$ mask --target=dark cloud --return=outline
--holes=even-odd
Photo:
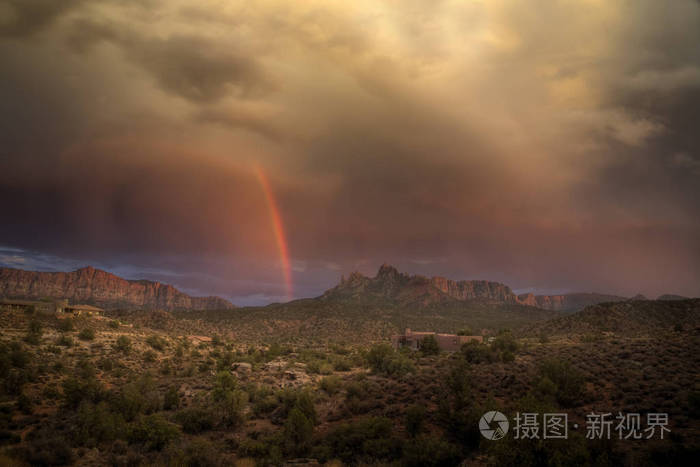
[[[595,290],[622,294],[700,293],[699,211],[700,141],[695,128],[700,117],[700,9],[695,1],[590,4],[540,1],[537,7],[507,0],[480,4],[408,2],[387,7],[368,1],[339,6],[325,2],[275,2],[251,5],[233,2],[104,2],[98,6],[69,2],[69,7],[12,1],[13,20],[3,22],[3,55],[0,126],[0,212],[13,222],[0,230],[0,245],[78,262],[91,262],[134,278],[138,271],[197,293],[216,293],[248,302],[285,296],[267,205],[251,167],[257,163],[268,173],[284,222],[292,256],[297,295],[315,295],[354,268],[370,274],[385,260],[414,273],[501,280],[514,287],[547,290]]]
[[[272,82],[270,76],[266,74],[257,59],[239,50],[237,44],[224,43],[197,35],[171,34],[164,38],[149,34],[147,30],[135,30],[128,24],[123,25],[112,22],[98,22],[82,18],[75,21],[67,38],[69,45],[75,50],[84,52],[94,45],[103,41],[111,42],[121,47],[128,58],[151,74],[161,88],[165,91],[192,101],[204,103],[215,101],[227,95],[246,98],[259,97],[272,89]]]
[[[34,34],[44,29],[49,26],[59,17],[84,2],[84,0],[62,0],[58,1],[50,0],[2,0],[0,3],[0,37],[4,36],[9,37],[22,37]]]

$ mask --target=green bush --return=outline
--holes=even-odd
[[[175,386],[169,387],[164,396],[163,407],[164,410],[169,410],[178,409],[180,405],[180,394],[178,390]]]
[[[473,364],[490,363],[495,362],[495,355],[487,345],[472,340],[463,344],[460,351],[466,361]]]
[[[405,425],[406,431],[411,437],[415,437],[422,431],[425,421],[426,415],[426,411],[424,407],[420,405],[411,405],[407,410],[405,416]]]
[[[125,354],[129,353],[132,347],[132,342],[127,336],[121,335],[116,340],[114,348],[117,351]]]
[[[342,380],[337,376],[326,376],[320,380],[320,385],[321,389],[325,391],[327,394],[332,395],[336,394],[342,386]]]
[[[244,412],[248,402],[248,394],[244,391],[236,389],[226,393],[223,399],[219,401],[218,408],[220,410],[221,418],[221,422],[224,427],[231,428],[235,428],[241,425],[245,420]]]
[[[585,392],[585,380],[582,374],[567,362],[556,360],[547,360],[540,365],[540,379],[536,385],[537,390],[544,391],[542,395],[554,391],[554,397],[558,403],[565,407],[572,407],[578,405],[583,399]]]
[[[40,344],[43,333],[42,327],[40,322],[36,320],[32,320],[29,324],[27,335],[25,337],[26,342],[32,345],[36,345]]]
[[[299,408],[295,407],[290,412],[285,423],[284,428],[285,451],[296,456],[304,455],[308,451],[313,433],[313,424]]]
[[[156,350],[161,351],[165,350],[167,343],[164,339],[156,335],[151,335],[146,339],[146,343]]]
[[[329,432],[323,441],[323,449],[319,451],[321,460],[326,461],[330,459],[339,459],[348,464],[371,464],[377,461],[387,461],[400,458],[402,450],[402,442],[394,436],[394,432],[390,419],[378,417],[371,417],[351,423],[342,424]]]
[[[69,407],[76,408],[84,401],[96,403],[105,397],[105,392],[101,383],[94,377],[84,379],[80,379],[73,377],[69,377],[62,382],[64,403]]]
[[[87,341],[93,341],[95,337],[95,331],[89,328],[84,328],[86,329],[81,330],[78,336],[79,339]]]
[[[196,434],[213,429],[215,422],[215,416],[213,412],[207,409],[199,407],[191,407],[178,412],[175,417],[176,422],[180,424],[184,432],[190,434]]]
[[[146,350],[148,351],[144,352],[143,357],[144,362],[151,363],[155,362],[157,358],[157,354],[152,350]]]
[[[128,437],[130,443],[143,445],[146,450],[161,450],[172,441],[179,438],[180,432],[177,426],[169,422],[159,415],[153,414],[154,415],[144,416],[131,426]]]
[[[379,344],[372,347],[367,354],[366,359],[369,366],[374,372],[392,376],[401,376],[411,372],[415,371],[413,364],[406,356],[396,351],[388,344]]]
[[[60,331],[65,332],[70,332],[74,330],[73,320],[70,318],[64,318],[59,320],[58,326],[57,326]]]
[[[430,467],[455,466],[459,464],[461,459],[461,453],[458,447],[446,441],[435,436],[421,435],[405,445],[402,461],[402,465],[409,467]]]
[[[110,395],[110,404],[113,410],[122,414],[127,421],[133,420],[141,414],[149,414],[160,410],[162,402],[161,395],[152,379],[149,375],[144,375],[138,379],[122,386],[118,392],[112,392]]]
[[[74,341],[72,337],[64,334],[63,334],[56,340],[56,345],[67,347],[71,347],[74,345]]]
[[[68,465],[73,463],[75,459],[68,440],[61,434],[48,427],[39,427],[37,430],[31,430],[28,434],[23,447],[20,452],[25,461],[31,465],[47,466],[54,465]]]
[[[125,439],[127,432],[127,426],[123,416],[119,413],[112,411],[106,403],[102,402],[95,404],[88,402],[83,402],[80,406],[76,418],[76,433],[75,440],[77,444],[91,447],[104,442],[111,442],[117,439]]]
[[[436,338],[434,335],[428,335],[423,338],[420,343],[420,351],[425,355],[437,355],[441,352]]]
[[[108,326],[113,329],[117,329],[120,327],[120,323],[116,320],[113,320],[109,322]]]

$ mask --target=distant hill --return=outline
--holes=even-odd
[[[392,266],[383,264],[374,278],[367,277],[357,272],[353,273],[347,278],[342,278],[340,284],[324,293],[321,298],[325,300],[343,300],[361,303],[384,301],[404,305],[433,305],[453,302],[478,301],[513,305],[517,304],[555,311],[573,312],[598,303],[628,300],[625,297],[595,293],[574,293],[554,295],[515,294],[509,286],[494,281],[478,280],[456,281],[437,276],[430,278],[418,275],[410,275],[402,273]]]
[[[228,301],[218,297],[192,297],[169,285],[147,280],[126,280],[113,274],[89,266],[70,272],[39,272],[8,268],[0,268],[0,296],[11,298],[40,299],[45,298],[65,298],[72,302],[96,305],[107,309],[128,308],[175,310],[192,310],[229,309],[235,307]]]
[[[536,336],[543,333],[549,335],[569,335],[598,334],[605,332],[612,332],[625,335],[652,335],[662,331],[668,331],[677,326],[688,330],[700,328],[700,299],[686,299],[684,300],[644,300],[608,303],[604,303],[588,307],[581,311],[541,323],[523,328],[521,332],[525,335]]]
[[[687,297],[681,296],[679,295],[669,294],[665,294],[658,297],[657,300],[669,301],[680,300],[684,300],[689,298]]]

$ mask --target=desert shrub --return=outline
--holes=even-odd
[[[177,426],[167,421],[161,416],[157,414],[151,414],[153,415],[143,416],[135,423],[131,427],[128,434],[128,438],[130,443],[143,445],[146,450],[161,450],[172,441],[180,437],[180,431]]]
[[[95,331],[89,328],[84,328],[86,329],[81,330],[78,336],[79,339],[87,341],[93,341],[95,337]]]
[[[76,409],[83,401],[96,403],[103,399],[106,395],[105,391],[101,383],[93,376],[85,379],[72,377],[65,379],[62,384],[64,402],[68,407]]]
[[[171,363],[169,359],[166,359],[162,361],[160,368],[160,373],[163,375],[170,375],[173,371]]]
[[[309,390],[287,388],[282,390],[278,391],[277,396],[279,403],[279,415],[284,419],[286,419],[293,408],[298,408],[313,424],[317,424],[317,414],[315,408],[313,395]]]
[[[108,358],[101,358],[98,362],[98,367],[102,370],[106,372],[107,372],[111,371],[114,367],[114,363],[112,359]]]
[[[167,342],[162,338],[156,335],[151,335],[146,339],[146,343],[154,349],[160,351],[161,351],[165,350]]]
[[[180,394],[178,390],[175,386],[170,386],[167,390],[164,396],[163,405],[163,410],[171,410],[179,408],[180,404]]]
[[[392,376],[401,376],[414,371],[415,369],[411,360],[403,354],[395,351],[392,347],[387,344],[378,344],[371,348],[366,357],[367,362],[371,369],[376,373],[384,374]]]
[[[224,427],[233,428],[240,426],[245,420],[244,411],[248,402],[248,394],[244,391],[236,389],[226,393],[223,399],[219,401],[218,407],[220,411],[221,419],[221,423]]]
[[[436,355],[440,353],[440,349],[436,338],[432,335],[428,335],[421,340],[420,345],[420,351],[425,355]]]
[[[209,441],[204,439],[199,438],[193,440],[186,445],[184,449],[176,458],[170,457],[168,465],[172,465],[192,467],[216,467],[225,465],[223,461],[222,456],[216,445]]]
[[[268,456],[269,450],[269,445],[262,441],[246,438],[240,442],[238,447],[237,454],[242,457],[261,458]],[[255,466],[255,463],[251,464]]]
[[[272,412],[279,406],[279,402],[276,396],[271,395],[266,397],[256,400],[253,405],[253,413],[258,417]]]
[[[13,395],[19,395],[22,391],[25,384],[29,382],[30,377],[29,373],[26,369],[16,368],[12,368],[7,374],[4,381],[4,388],[7,393]]]
[[[585,393],[584,378],[582,374],[567,362],[552,359],[542,363],[540,367],[540,379],[536,385],[537,388],[549,388],[550,392],[554,388],[554,397],[558,403],[565,407],[573,407],[580,403]],[[549,382],[553,383],[550,386]]]
[[[130,339],[124,335],[120,335],[116,340],[114,348],[117,351],[125,354],[129,353],[132,347],[132,343]]]
[[[365,463],[371,463],[377,461],[385,461],[400,458],[403,443],[393,435],[393,428],[390,419],[379,417],[370,417],[355,422],[342,424],[329,432],[323,441],[324,449],[319,451],[321,461],[336,458],[348,464]]]
[[[237,387],[236,378],[228,371],[219,371],[215,377],[214,387],[212,391],[212,396],[215,401],[219,401],[224,399],[229,392],[233,391]]]
[[[61,434],[49,427],[41,427],[36,430],[33,430],[28,433],[25,444],[21,449],[20,453],[26,462],[32,465],[48,466],[53,465],[66,465],[74,463],[74,455],[66,438]]]
[[[321,379],[320,384],[320,388],[330,395],[336,394],[340,389],[342,385],[342,381],[339,377],[335,376],[327,376]]]
[[[460,350],[461,354],[467,362],[474,364],[491,363],[497,359],[493,351],[485,344],[473,340],[463,344]]]
[[[102,402],[95,404],[88,402],[83,402],[78,409],[76,416],[76,433],[74,438],[77,444],[88,446],[94,446],[99,443],[108,442],[124,438],[127,432],[127,426],[123,416],[119,413],[111,410],[106,402]]]
[[[148,351],[144,352],[143,357],[144,362],[151,363],[155,362],[157,358],[157,354],[152,350],[146,350]]]
[[[65,334],[61,334],[56,341],[56,345],[62,346],[70,348],[74,345],[74,341],[72,337],[72,336],[67,335]]]
[[[155,384],[149,375],[144,375],[138,379],[122,386],[118,392],[112,392],[109,399],[110,405],[113,410],[122,414],[127,421],[134,420],[140,414],[149,414],[154,412],[160,410],[162,401],[160,394]]]
[[[113,320],[109,322],[108,325],[111,329],[117,329],[120,327],[120,323],[118,321],[114,320]]]
[[[422,430],[425,422],[426,415],[426,411],[424,407],[419,405],[411,405],[406,411],[404,422],[405,427],[407,432],[409,436],[414,437],[418,435]]]
[[[491,346],[496,350],[500,352],[507,351],[513,352],[513,353],[517,352],[519,346],[516,340],[510,331],[501,331],[495,338]]]
[[[32,320],[29,324],[28,330],[24,340],[28,343],[32,345],[36,345],[40,344],[43,333],[43,330],[40,322],[36,320]]]
[[[402,465],[409,467],[430,467],[453,466],[458,465],[461,459],[461,454],[460,450],[457,446],[435,436],[429,435],[421,435],[407,443],[404,448],[402,461]]]
[[[290,411],[284,426],[284,435],[285,451],[297,456],[303,455],[308,451],[313,433],[313,423],[297,406]]]
[[[470,450],[479,445],[481,438],[478,428],[478,420],[483,412],[480,408],[475,406],[472,388],[470,367],[466,360],[460,359],[452,364],[446,377],[441,392],[443,396],[438,403],[438,417],[449,438]]]
[[[25,393],[23,392],[18,395],[17,401],[17,407],[22,413],[27,414],[31,414],[33,410],[33,406],[31,398]]]
[[[352,367],[351,361],[346,357],[333,357],[332,360],[333,370],[343,372],[350,371]]]
[[[467,327],[460,329],[457,333],[457,335],[462,336],[470,336],[474,335],[472,329],[468,327]]]
[[[191,407],[178,412],[175,417],[175,421],[181,425],[184,432],[190,434],[196,434],[213,429],[216,422],[215,414],[210,410],[200,407]]]
[[[62,318],[64,319],[60,319],[57,327],[60,331],[65,332],[70,332],[74,330],[74,324],[72,319],[70,318]]]
[[[8,360],[9,366],[6,368],[12,367],[21,368],[25,368],[31,363],[32,359],[32,354],[24,348],[20,342],[14,341],[4,348],[4,352],[8,356]]]

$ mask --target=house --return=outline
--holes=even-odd
[[[440,349],[444,351],[458,351],[464,343],[471,341],[483,342],[483,336],[462,336],[454,334],[447,334],[432,332],[418,332],[412,331],[408,327],[403,335],[396,335],[392,336],[392,343],[395,348],[407,347],[413,350],[419,350],[423,339],[429,336],[434,336]]]
[[[49,299],[43,300],[2,299],[0,299],[0,306],[8,308],[12,310],[18,310],[36,312],[44,314],[54,314],[63,312],[65,307],[67,306],[67,300],[53,300]]]
[[[80,315],[89,316],[100,315],[103,311],[102,309],[94,306],[81,304],[74,305],[66,305],[64,309],[65,313],[71,313],[75,316],[82,316]]]

